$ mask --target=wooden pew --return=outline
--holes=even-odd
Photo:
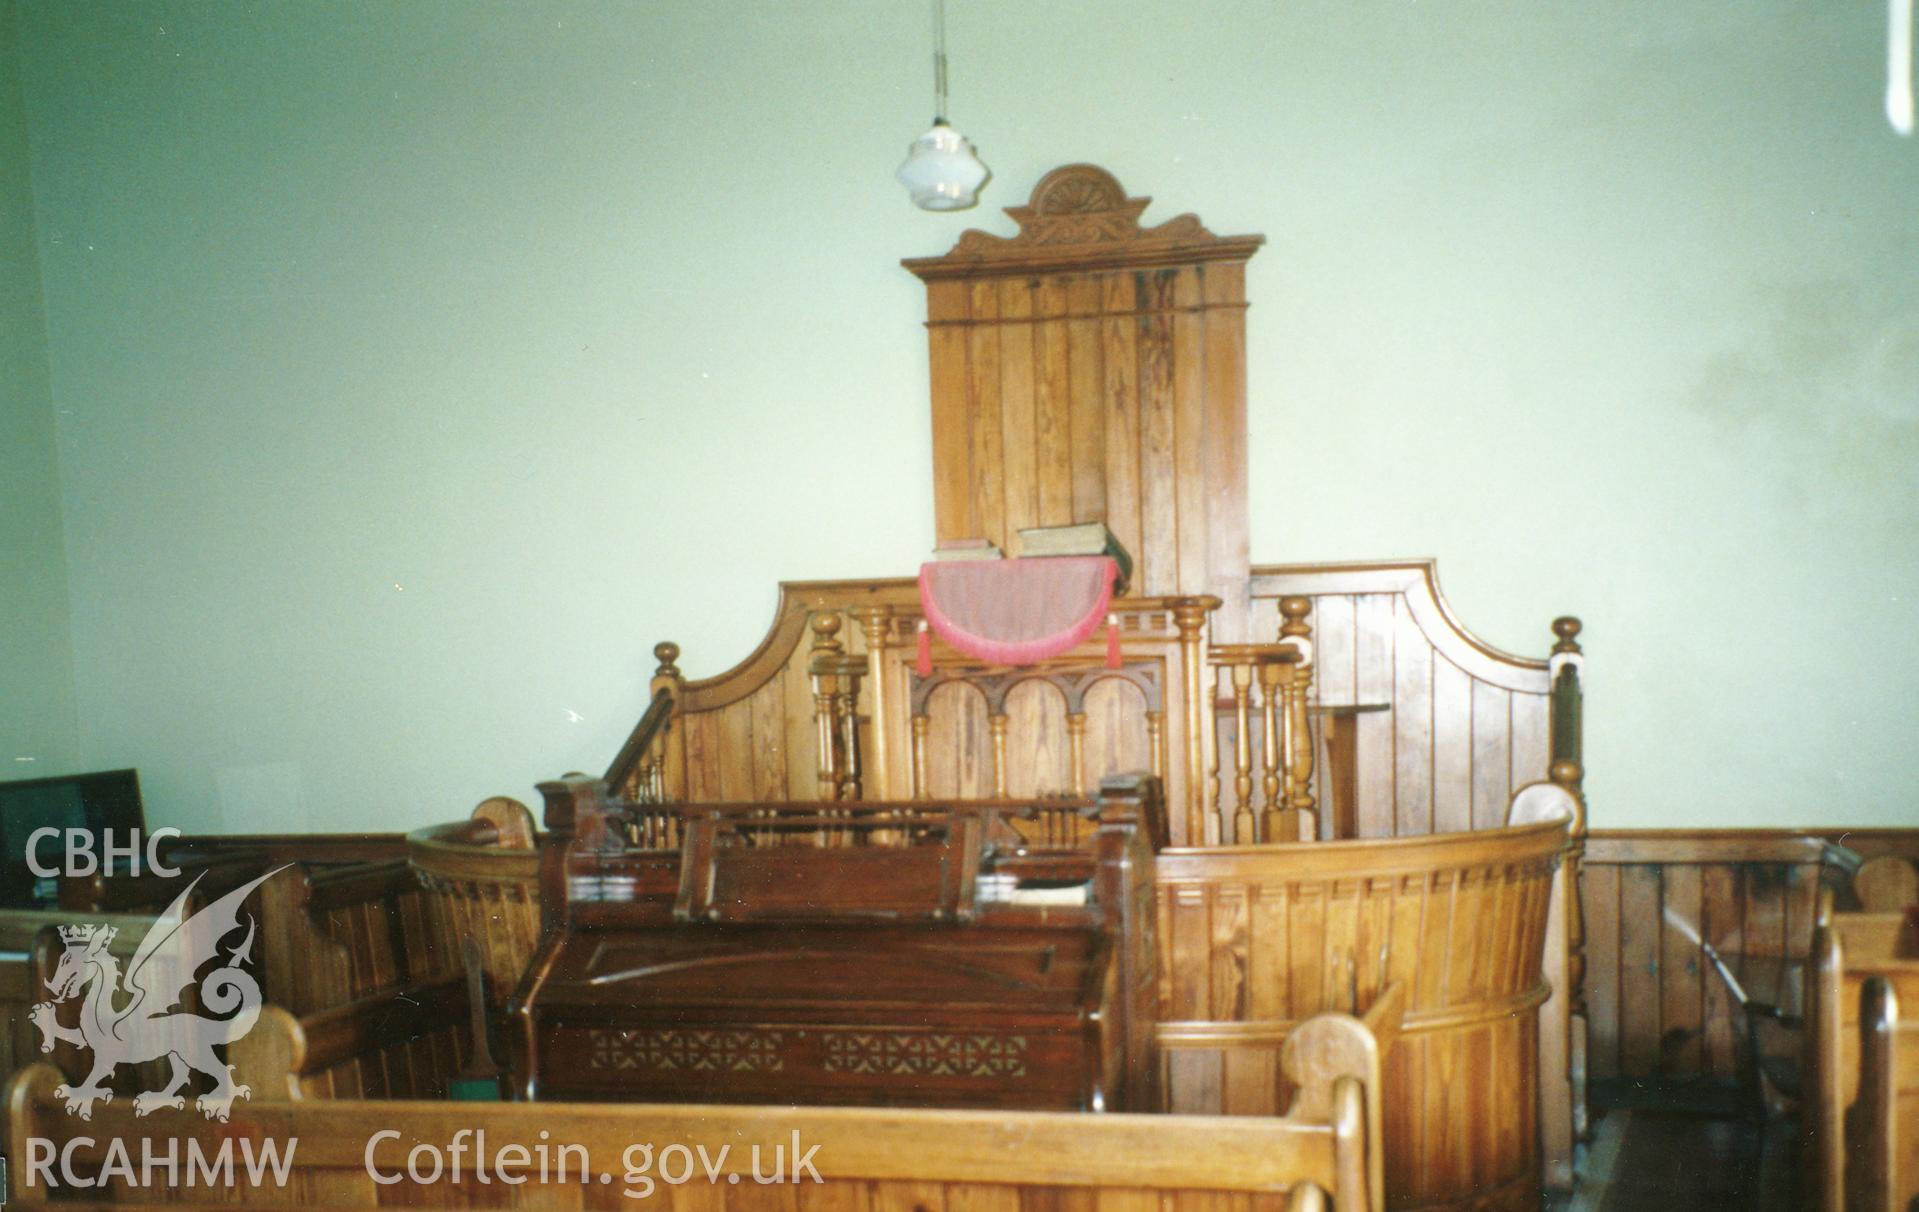
[[[450,1080],[471,1053],[469,1015],[463,976],[451,974],[379,992],[299,1017],[278,1005],[266,1005],[252,1031],[229,1046],[228,1056],[237,1081],[250,1087],[252,1100],[280,1102],[313,1099],[444,1099]]]
[[[1902,1092],[1911,1085],[1912,1024],[1898,1020],[1900,1006],[1909,1017],[1919,1005],[1919,930],[1907,914],[1845,914],[1822,910],[1816,936],[1807,1002],[1808,1076],[1805,1128],[1812,1144],[1814,1204],[1825,1212],[1850,1212],[1896,1205],[1866,1200],[1868,1192],[1885,1184],[1884,1159],[1890,1159],[1907,1184],[1919,1183],[1919,1172],[1908,1165],[1919,1125],[1919,1105]],[[1895,1204],[1903,1210],[1917,1187]],[[1869,1081],[1862,1072],[1869,1060],[1874,1069]],[[1907,1150],[1904,1163],[1895,1151]]]
[[[270,878],[260,889],[261,960],[266,998],[296,1015],[343,1005],[380,991],[458,968],[458,947],[446,948],[428,924],[426,897],[406,859],[387,860],[336,866],[293,865]]]
[[[184,887],[199,877],[201,884],[194,891],[199,904],[276,867],[291,863],[330,866],[404,859],[404,841],[398,834],[257,834],[249,835],[198,835],[162,838],[155,845],[161,864],[179,873],[167,877],[148,870],[61,878],[58,886],[61,910],[96,913],[155,912],[164,910]]]
[[[32,1007],[49,999],[46,980],[61,950],[56,925],[39,910],[0,910],[0,1014],[7,1022],[6,1034],[0,1037],[0,1080],[42,1057],[42,1034],[32,1023]],[[117,931],[111,952],[123,962],[131,956],[153,921],[149,914],[59,914],[58,925],[90,925],[112,927]],[[54,1047],[50,1058],[75,1080],[85,1074],[72,1072],[80,1064],[71,1047],[63,1044]]]
[[[60,1208],[45,1180],[65,1181],[60,1169],[32,1171],[32,1158],[69,1157],[79,1178],[90,1181],[116,1147],[128,1154],[210,1158],[275,1144],[287,1162],[287,1181],[154,1191],[115,1181],[77,1193],[98,1203],[127,1206],[370,1207],[400,1197],[412,1207],[625,1206],[624,1192],[655,1194],[666,1185],[668,1148],[705,1149],[716,1177],[698,1171],[686,1195],[717,1212],[798,1206],[809,1212],[858,1207],[878,1212],[944,1212],[1080,1205],[1159,1212],[1211,1212],[1223,1199],[1256,1212],[1334,1208],[1341,1212],[1378,1212],[1381,1169],[1377,1137],[1379,1041],[1364,1022],[1329,1013],[1299,1026],[1284,1061],[1299,1093],[1285,1116],[1258,1118],[729,1106],[446,1103],[313,1098],[289,1085],[286,1101],[256,1097],[235,1104],[225,1124],[186,1113],[135,1117],[123,1099],[96,1108],[90,1123],[68,1116],[52,1090],[62,1078],[51,1066],[37,1065],[17,1076],[7,1094],[18,1206]],[[389,1185],[375,1180],[402,1177],[419,1144],[436,1146],[443,1163],[457,1138],[466,1143],[465,1166],[425,1184]],[[778,1169],[797,1182],[792,1198],[754,1183],[754,1145],[761,1173],[780,1145]],[[490,1174],[475,1176],[474,1148],[485,1149]],[[802,1154],[822,1182],[797,1167]]]
[[[1903,1010],[1892,981],[1881,973],[1866,978],[1861,992],[1859,1097],[1848,1113],[1846,1126],[1848,1149],[1845,1179],[1850,1208],[1858,1212],[1905,1212],[1919,1204],[1919,1005],[1908,1002]]]
[[[463,937],[470,935],[481,941],[490,1004],[507,1004],[541,940],[540,857],[533,815],[524,804],[504,796],[481,802],[467,821],[418,829],[407,836],[407,861],[423,891],[428,948],[451,968],[459,968]]]

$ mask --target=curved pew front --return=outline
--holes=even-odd
[[[532,814],[526,806],[511,798],[499,797],[480,803],[469,820],[419,829],[407,836],[408,863],[426,895],[426,926],[432,949],[446,958],[442,970],[460,970],[463,938],[470,935],[480,941],[492,1004],[506,1005],[540,942],[539,856]]]
[[[1157,860],[1162,1003],[1158,1033],[1173,1112],[1270,1115],[1290,1093],[1276,1061],[1295,1024],[1317,1012],[1369,1006],[1394,982],[1405,986],[1407,1007],[1401,1036],[1386,1064],[1384,1142],[1386,1202],[1390,1207],[1536,1208],[1541,1184],[1538,1124],[1538,1008],[1549,994],[1542,967],[1555,869],[1566,844],[1568,822],[1555,820],[1507,828],[1407,838],[1162,851]]]

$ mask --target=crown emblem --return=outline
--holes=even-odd
[[[117,933],[117,928],[90,924],[73,926],[63,926],[58,928],[59,937],[63,943],[68,944],[93,942],[96,938],[102,944],[110,942]]]

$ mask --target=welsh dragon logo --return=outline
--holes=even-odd
[[[133,1110],[143,1116],[161,1108],[184,1109],[182,1091],[196,1070],[214,1079],[214,1089],[198,1097],[195,1106],[209,1118],[227,1121],[234,1098],[250,1096],[249,1087],[233,1083],[231,1069],[213,1049],[243,1037],[258,1020],[263,996],[254,978],[245,971],[254,938],[254,922],[248,917],[245,936],[223,956],[218,944],[240,926],[241,906],[249,894],[282,867],[237,888],[188,918],[183,910],[200,876],[159,916],[137,948],[124,975],[109,947],[117,933],[113,927],[86,925],[60,928],[59,934],[65,948],[48,983],[49,1000],[34,1005],[29,1016],[42,1035],[41,1052],[50,1052],[57,1041],[92,1050],[94,1067],[83,1085],[55,1087],[68,1112],[90,1120],[94,1101],[111,1101],[113,1093],[102,1084],[118,1066],[168,1058],[171,1072],[161,1088],[136,1095]],[[57,1005],[77,996],[83,998],[77,1028],[58,1023]],[[215,961],[223,961],[197,981],[197,1005],[220,1018],[187,1011],[182,1004],[200,969]]]

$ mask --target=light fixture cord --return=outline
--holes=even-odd
[[[1913,58],[1914,27],[1914,0],[1889,0],[1888,82],[1886,100],[1887,116],[1895,131],[1902,136],[1911,136],[1914,130]]]
[[[934,68],[936,123],[945,123],[947,107],[947,62],[945,48],[944,0],[932,0],[934,35]]]

